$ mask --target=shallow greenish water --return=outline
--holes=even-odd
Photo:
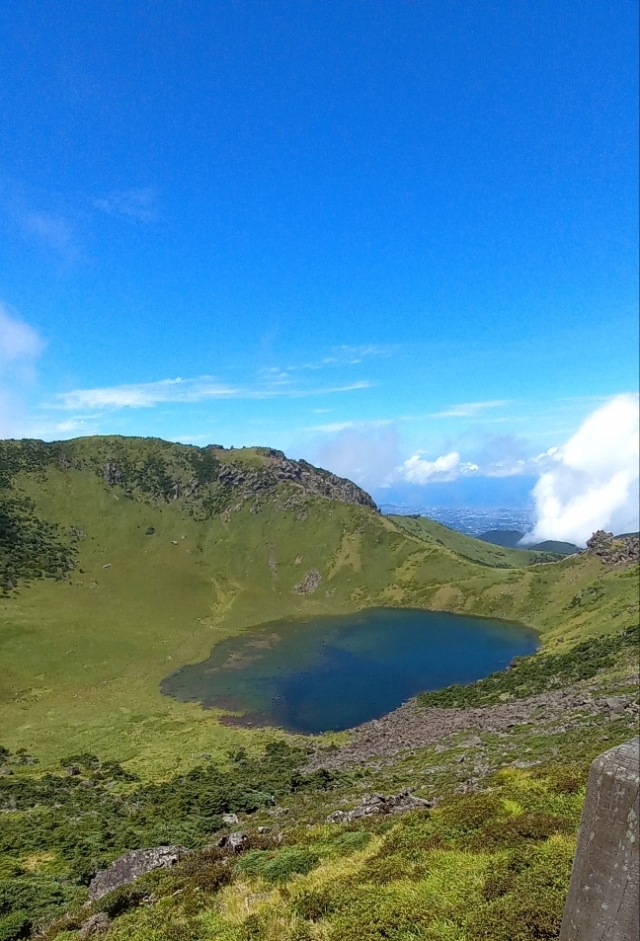
[[[515,656],[533,653],[538,647],[537,633],[520,624],[500,620],[418,610],[375,608],[348,615],[278,620],[249,630],[217,644],[206,661],[181,668],[162,681],[161,692],[183,701],[200,701],[204,707],[217,707],[239,715],[226,718],[229,724],[277,726],[304,734],[343,730],[387,713],[419,692],[441,688],[454,683],[469,683],[507,666]]]

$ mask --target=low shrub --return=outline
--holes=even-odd
[[[26,938],[29,934],[31,922],[26,912],[17,911],[5,916],[0,916],[0,941],[16,941],[16,939]]]
[[[277,851],[252,850],[244,854],[236,865],[236,870],[252,877],[259,877],[270,883],[285,883],[295,875],[300,874],[304,875],[316,868],[320,861],[318,856],[309,850],[292,847],[286,847]]]
[[[524,813],[505,820],[491,821],[473,834],[470,839],[464,841],[467,848],[475,852],[491,851],[518,846],[527,841],[543,841],[555,834],[568,834],[574,831],[573,822],[569,819],[552,814],[538,813]]]
[[[334,912],[337,907],[337,902],[335,890],[327,886],[308,888],[296,894],[292,901],[292,909],[300,917],[314,922],[326,917]]]

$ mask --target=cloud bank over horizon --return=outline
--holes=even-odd
[[[616,533],[637,531],[639,527],[639,394],[627,393],[615,397],[588,416],[576,433],[561,447],[549,454],[549,467],[543,472],[533,490],[536,509],[536,522],[526,541],[533,542],[550,539],[567,540],[583,546],[594,531],[602,529]]]
[[[314,457],[334,472],[350,478],[372,491],[377,500],[383,503],[405,503],[415,509],[436,505],[442,498],[442,485],[454,488],[462,500],[471,493],[487,493],[488,481],[493,480],[490,493],[500,493],[499,480],[505,481],[503,506],[507,506],[514,488],[505,486],[508,478],[521,478],[524,489],[530,480],[527,500],[532,508],[532,526],[524,541],[531,543],[547,540],[569,541],[582,546],[596,529],[604,529],[618,533],[639,530],[638,450],[639,399],[637,393],[623,393],[604,401],[583,420],[576,432],[560,445],[553,445],[541,453],[527,453],[522,442],[507,436],[489,438],[466,460],[461,453],[462,448],[429,455],[422,450],[416,451],[403,461],[400,457],[400,444],[397,428],[391,424],[383,427],[367,426],[339,428]]]

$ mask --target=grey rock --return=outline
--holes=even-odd
[[[640,739],[636,738],[604,753],[592,763],[568,895],[560,935],[560,941],[634,941],[640,935],[640,912],[638,901],[640,886],[639,841],[638,822],[640,814]]]
[[[109,868],[98,873],[91,882],[89,886],[89,901],[96,901],[115,889],[133,882],[141,876],[158,868],[165,868],[175,865],[187,851],[184,847],[175,846],[161,846],[149,849],[140,849],[129,852],[112,863]]]
[[[156,533],[155,527],[150,525],[147,529],[146,531],[146,535],[152,535]]]
[[[604,562],[612,565],[636,563],[640,560],[640,537],[636,534],[615,537],[610,533],[599,530],[593,534],[587,542],[587,548]]]
[[[64,767],[68,775],[73,776],[78,776],[81,772],[79,767],[73,765]]]
[[[267,826],[259,826],[258,829],[258,833],[262,835],[269,833],[271,831],[271,827]]]
[[[103,480],[110,486],[115,486],[121,484],[123,478],[122,471],[118,464],[113,461],[107,461],[103,466]]]
[[[80,927],[78,933],[78,939],[86,939],[99,936],[105,933],[108,929],[110,925],[110,919],[105,912],[98,912],[83,922]]]
[[[332,823],[350,822],[357,819],[382,814],[397,814],[420,809],[428,809],[434,806],[435,802],[415,797],[409,789],[404,789],[396,795],[385,796],[380,794],[366,795],[359,805],[349,811],[336,811],[327,817],[327,822]]]
[[[311,594],[317,589],[321,581],[321,576],[318,570],[312,567],[306,575],[302,582],[294,586],[294,591],[299,594]]]
[[[248,835],[244,832],[238,831],[222,837],[216,844],[218,847],[227,849],[235,853],[242,852],[248,841]]]
[[[4,767],[0,767],[0,776],[8,776],[13,774],[13,770],[7,767],[2,766]]]
[[[619,713],[623,711],[627,705],[627,699],[624,697],[609,697],[604,700],[604,703],[607,709],[615,713]]]
[[[222,819],[223,823],[227,825],[231,825],[239,823],[239,817],[234,813],[228,813],[222,815]]]

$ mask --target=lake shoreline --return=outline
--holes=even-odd
[[[404,752],[440,743],[449,736],[465,731],[501,735],[516,726],[543,721],[547,723],[555,717],[565,726],[571,723],[571,710],[598,716],[606,716],[637,708],[630,697],[618,697],[619,701],[591,696],[588,688],[576,685],[571,687],[497,705],[468,708],[421,707],[412,699],[386,715],[362,724],[350,730],[350,740],[344,745],[329,749],[318,744],[317,751],[306,763],[302,770],[307,773],[323,768],[332,771],[349,769],[377,759],[382,765]]]

